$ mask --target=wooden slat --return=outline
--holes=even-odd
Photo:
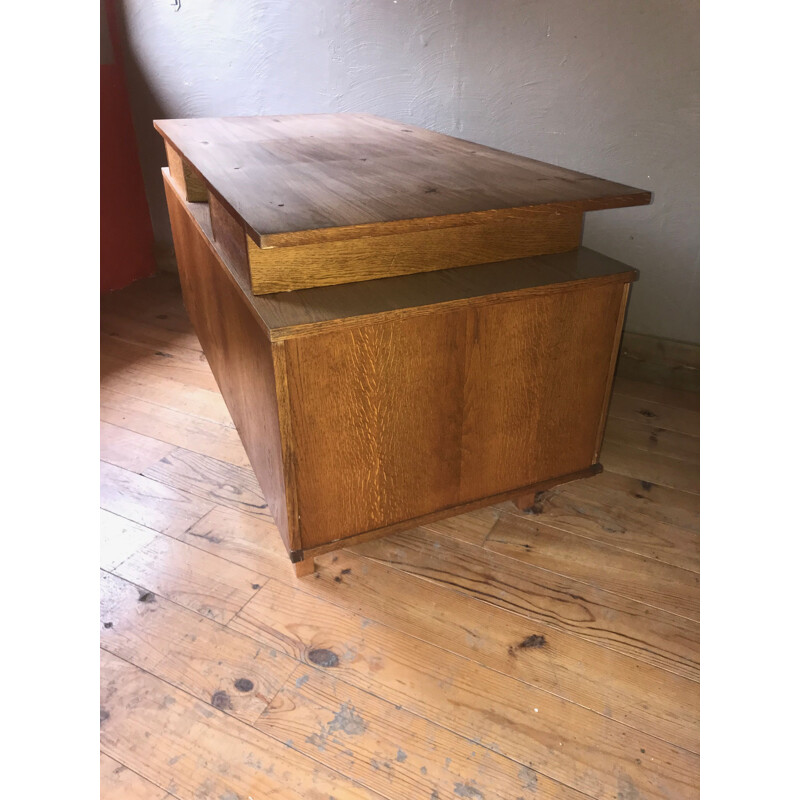
[[[167,407],[137,399],[125,394],[101,387],[101,401],[100,416],[101,420],[138,433],[239,466],[248,466],[249,462],[235,428],[218,424],[202,418],[185,414]]]
[[[213,508],[212,504],[193,496],[123,469],[101,462],[100,471],[101,508],[160,532],[171,534],[181,533]]]
[[[697,683],[591,643],[551,625],[530,621],[510,611],[499,609],[431,583],[420,584],[419,579],[349,552],[338,552],[335,563],[330,556],[317,560],[320,579],[298,583],[298,588],[322,600],[362,614],[391,627],[585,707],[617,721],[693,751],[698,751],[698,687]]]
[[[700,412],[700,393],[677,389],[665,386],[632,379],[617,374],[614,383],[614,393],[656,403],[692,411]]]
[[[105,422],[100,421],[100,458],[104,461],[134,472],[141,472],[174,449],[172,445]]]
[[[196,524],[188,533],[195,545],[231,561],[295,585],[321,599],[361,613],[397,629],[568,699],[656,736],[693,750],[697,748],[697,691],[688,680],[588,642],[551,625],[530,622],[509,611],[498,609],[433,584],[419,584],[415,578],[364,558],[341,551],[317,559],[317,576],[314,581],[297,580],[282,551],[277,532],[271,533],[267,524],[232,509],[217,508]],[[536,633],[546,636],[545,648],[523,648],[518,644]],[[448,521],[455,524],[462,516]]]
[[[617,506],[644,514],[659,521],[680,526],[692,530],[698,530],[699,522],[700,500],[697,494],[658,485],[605,470],[589,480],[576,482],[570,485],[570,491],[593,496],[607,503],[611,507]]]
[[[269,646],[311,662],[310,653],[324,649],[335,655],[338,664],[331,672],[343,680],[428,719],[435,719],[454,732],[469,738],[573,788],[602,800],[617,798],[620,773],[625,773],[641,795],[654,798],[697,795],[697,756],[563,700],[377,623],[365,627],[363,617],[314,598],[272,579],[234,619],[231,626]]]
[[[459,227],[446,227],[430,230],[413,230],[372,237],[361,237],[340,241],[262,248],[248,238],[245,264],[234,260],[237,269],[250,277],[253,294],[262,295],[308,288],[347,284],[515,259],[571,251],[580,245],[582,230],[582,216],[576,213],[541,213],[525,209],[504,215],[503,219],[484,221]]]
[[[540,521],[509,514],[502,516],[483,545],[487,549],[582,582],[598,589],[615,593],[675,614],[699,621],[699,577],[697,573],[657,561],[628,551],[586,539],[544,524]],[[604,565],[602,569],[597,569],[598,562]]]
[[[172,378],[160,376],[139,368],[135,362],[125,362],[101,352],[101,370],[103,391],[111,390],[173,411],[207,420],[230,428],[234,427],[230,414],[218,390],[210,390],[188,385]]]
[[[194,331],[186,324],[185,317],[182,325],[166,327],[165,322],[157,317],[145,321],[109,311],[101,314],[100,327],[101,332],[116,339],[168,352],[179,349],[202,352]]]
[[[179,536],[182,541],[243,566],[266,575],[277,576],[289,581],[295,574],[277,528],[269,518],[252,515],[223,506],[218,506]]]
[[[261,490],[251,469],[237,466],[177,447],[141,473],[167,485],[190,493],[216,504],[225,505],[268,520],[272,522],[273,518],[264,500]]]
[[[236,633],[209,619],[187,610],[154,593],[145,601],[141,600],[141,588],[110,573],[101,573],[100,592],[101,647],[161,678],[238,719],[251,724],[257,720],[297,665],[292,659],[260,646],[251,639]]]
[[[700,441],[698,437],[668,430],[645,422],[640,423],[614,418],[610,418],[606,427],[604,441],[679,460],[691,464],[700,464]]]
[[[510,610],[536,622],[546,623],[616,651],[695,680],[698,676],[699,646],[697,624],[689,620],[509,558],[425,531],[415,530],[359,545],[358,553],[444,586],[448,586],[495,606]]]
[[[679,567],[699,572],[700,543],[697,531],[663,521],[658,512],[645,505],[644,491],[639,484],[639,497],[621,492],[594,487],[591,482],[581,481],[553,488],[540,494],[533,506],[530,515],[521,511],[511,502],[504,503],[498,509],[522,516],[532,516],[534,521]],[[681,521],[688,522],[688,514]],[[624,502],[631,497],[632,502]]]
[[[518,764],[494,753],[488,748],[453,733],[369,693],[303,665],[297,669],[257,723],[257,727],[284,741],[291,740],[294,747],[389,798],[492,798],[517,800],[521,795],[563,800],[586,800],[586,796],[554,781],[531,767]]]
[[[699,436],[700,424],[700,412],[620,394],[615,394],[612,399],[609,411],[610,416],[618,419],[642,423],[648,423],[654,427],[694,436]]]
[[[169,378],[210,391],[218,391],[217,384],[204,355],[188,349],[173,348],[170,352],[158,348],[130,342],[101,333],[101,346],[105,355],[120,361],[135,364],[137,370],[149,372],[162,377]]]
[[[156,537],[157,532],[108,511],[100,509],[100,566],[107,570],[113,570],[121,564],[135,552],[145,546]]]
[[[113,571],[117,574],[140,587],[143,593],[156,593],[216,621],[227,623],[246,602],[255,594],[266,579],[258,573],[239,566],[165,535],[157,534],[150,542],[136,551]]]
[[[222,712],[123,660],[103,651],[101,661],[102,680],[101,703],[101,747],[109,756],[126,765],[154,783],[165,786],[178,798],[291,798],[295,800],[328,800],[332,796],[345,800],[362,800],[381,797],[358,786],[350,780]]]
[[[101,753],[100,758],[100,770],[101,796],[103,800],[166,800],[174,796],[147,780],[115,760]]]
[[[696,494],[700,492],[700,472],[698,464],[684,461],[620,445],[612,441],[605,441],[601,453],[600,460],[611,471],[644,481]]]

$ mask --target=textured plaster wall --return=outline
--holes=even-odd
[[[638,267],[642,276],[633,289],[627,330],[693,342],[699,341],[699,0],[224,0],[183,0],[179,11],[171,0],[120,0],[132,101],[156,240],[167,248],[171,239],[158,166],[166,164],[161,141],[151,128],[153,118],[344,111],[368,111],[653,191],[655,203],[647,207],[588,213],[583,244]]]

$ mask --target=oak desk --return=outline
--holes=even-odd
[[[159,121],[154,124],[166,141],[169,167],[164,180],[185,304],[298,575],[313,571],[313,555],[509,498],[528,506],[536,491],[599,471],[598,459],[630,282],[637,278],[636,270],[579,245],[584,211],[649,203],[649,193],[363,113]]]

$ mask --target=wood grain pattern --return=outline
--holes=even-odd
[[[362,556],[356,548],[318,559],[318,578],[297,587],[323,601],[359,613],[416,638],[445,649],[528,684],[564,698],[632,727],[665,739],[698,753],[699,684],[575,636],[541,620],[529,620],[507,609],[499,609],[477,599],[453,592],[449,586],[433,584]]]
[[[631,494],[596,486],[596,480],[563,485],[539,494],[532,505],[530,514],[526,515],[533,525],[540,523],[669,564],[699,573],[700,541],[696,528],[679,525],[676,520],[690,526],[691,516],[678,513],[666,514],[655,504],[646,505],[645,491],[637,481],[639,491]],[[510,502],[499,507],[511,513],[521,513]]]
[[[221,389],[273,517],[289,550],[300,549],[296,518],[288,503],[279,415],[280,403],[276,387],[273,347],[263,333],[242,293],[216,254],[198,234],[184,205],[180,201],[170,181],[165,178],[165,186],[179,269],[187,308]]]
[[[160,532],[171,533],[183,531],[212,509],[213,505],[197,497],[120,468],[101,462],[100,467],[100,502],[101,508]]]
[[[571,577],[597,588],[635,599],[666,611],[699,621],[699,577],[697,573],[667,564],[602,543],[582,540],[569,533],[536,521],[524,520],[514,515],[503,515],[493,528],[484,544],[485,549],[512,557],[540,568]],[[596,565],[601,560],[605,566],[601,574],[597,572]]]
[[[414,530],[359,545],[358,553],[440,585],[447,586],[496,606],[575,634],[587,640],[694,680],[698,680],[699,648],[698,625],[692,621],[534,566],[426,531]]]
[[[499,751],[515,761],[579,791],[590,792],[593,797],[616,800],[622,771],[645,797],[664,798],[696,793],[697,756],[551,695],[377,623],[363,627],[363,618],[273,580],[237,616],[231,626],[263,643],[313,664],[308,654],[321,648],[336,655],[337,663],[330,672],[353,686],[378,693],[388,701],[425,718],[436,717],[450,730],[469,731],[475,742]],[[641,758],[642,748],[648,753],[648,761]],[[594,743],[590,749],[584,746],[588,738]]]
[[[131,471],[140,473],[169,453],[174,448],[169,444],[102,421],[100,425],[100,456],[101,460]]]
[[[230,246],[232,265],[250,276],[252,292],[258,295],[315,287],[346,284],[417,273],[575,250],[581,243],[582,219],[579,214],[555,213],[523,210],[505,214],[502,220],[480,222],[459,227],[449,227],[294,246],[273,246],[262,249],[248,238],[244,261],[240,249]],[[238,229],[242,236],[229,236],[231,244],[244,237],[243,229]],[[223,251],[228,244],[220,243]]]
[[[172,448],[170,452],[140,472],[145,476],[198,496],[210,502],[239,509],[249,514],[272,521],[273,517],[266,504],[257,481],[251,469],[233,465],[181,448]]]
[[[452,507],[585,469],[592,464],[622,288],[616,284],[578,292],[553,295],[307,337],[286,342],[288,389],[297,462],[296,485],[304,548],[416,518],[441,508]]]
[[[101,696],[101,746],[104,752],[179,797],[277,797],[295,800],[328,800],[333,795],[342,800],[370,800],[381,796],[360,787],[347,778],[324,767],[208,704],[201,704],[191,695],[115,656],[101,650],[101,668],[104,678]]]
[[[205,552],[165,535],[158,534],[151,540],[114,569],[116,574],[141,588],[146,597],[142,602],[149,602],[148,592],[162,595],[213,620],[225,623],[254,595],[265,579],[263,575],[214,557]]]
[[[488,797],[512,800],[536,791],[536,797],[563,800],[583,800],[585,796],[553,780],[541,772],[497,755],[485,746],[472,742],[371,694],[309,667],[299,666],[256,724],[258,728],[284,741],[291,740],[301,751],[387,797],[427,798],[434,797]],[[436,740],[436,748],[429,748],[421,743]]]
[[[154,123],[158,131],[225,201],[259,247],[348,239],[401,230],[421,230],[484,219],[487,214],[545,205],[561,211],[581,211],[649,203],[650,193],[412,126],[364,114],[321,114],[272,117],[160,120]]]
[[[159,676],[158,677],[245,722],[252,723],[258,719],[296,666],[293,661],[261,647],[251,639],[236,633],[209,618],[204,618],[151,591],[146,602],[141,601],[142,588],[113,574],[100,573],[100,641],[103,649]]]
[[[169,800],[170,794],[113,759],[101,753],[100,758],[100,776],[103,800]]]
[[[183,197],[190,202],[208,202],[208,192],[207,187],[198,173],[169,143],[165,142],[169,170]]]
[[[235,428],[205,419],[197,415],[185,413],[167,405],[141,400],[134,396],[110,389],[101,388],[100,399],[100,416],[102,421],[178,446],[184,447],[233,464],[244,466],[250,464],[240,438]],[[175,405],[181,406],[192,400],[187,396],[186,400]]]
[[[177,202],[184,208],[194,230],[217,257],[218,263],[232,279],[272,341],[339,329],[344,326],[358,326],[365,322],[381,322],[484,304],[516,300],[526,296],[573,290],[577,288],[629,282],[637,279],[637,271],[622,263],[585,248],[560,253],[487,264],[483,264],[349,284],[326,286],[254,297],[241,269],[232,268],[214,240],[208,203],[184,203],[175,192]],[[164,181],[169,186],[170,176],[164,170]]]

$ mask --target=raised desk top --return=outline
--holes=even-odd
[[[167,170],[163,169],[165,183],[177,201],[186,208],[195,225],[203,232],[223,269],[237,285],[269,337],[273,341],[363,322],[366,317],[376,322],[400,315],[423,314],[453,309],[487,301],[509,301],[532,294],[562,291],[577,283],[587,286],[635,281],[639,271],[623,263],[583,247],[567,252],[372,280],[355,283],[324,286],[259,296],[251,294],[246,276],[231,267],[213,239],[208,204],[186,202],[176,190]]]
[[[265,117],[205,118],[155,121],[155,128],[206,182],[260,247],[304,244],[405,231],[458,226],[487,219],[502,219],[505,212],[536,207],[554,211],[585,211],[648,204],[652,198],[648,192],[409,125],[366,114],[319,114]]]

